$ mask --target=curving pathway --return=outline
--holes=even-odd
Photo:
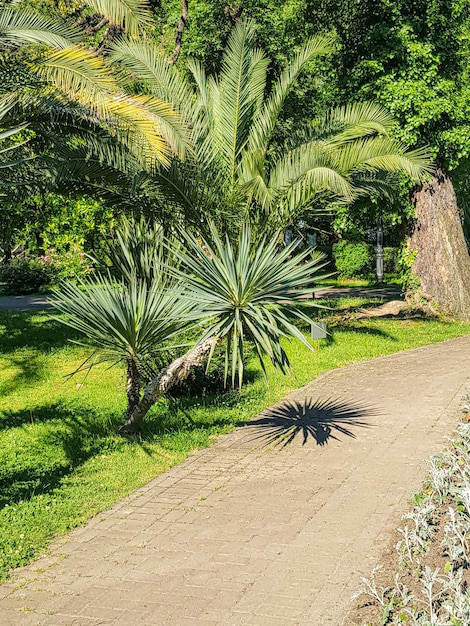
[[[54,545],[49,554],[29,567],[17,571],[15,577],[0,588],[0,626],[33,625],[211,626],[260,625],[340,626],[344,621],[352,593],[360,586],[359,577],[375,565],[412,492],[418,488],[425,474],[424,460],[443,446],[443,435],[450,434],[458,420],[460,399],[470,379],[470,336],[330,371],[292,394],[251,423],[219,439],[211,448],[202,450]]]

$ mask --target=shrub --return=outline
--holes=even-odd
[[[346,240],[342,240],[333,246],[333,257],[335,261],[336,268],[341,276],[349,277],[353,278],[358,277],[366,277],[373,272],[374,264],[374,251],[373,246],[364,242],[351,242]]]
[[[384,265],[384,272],[390,274],[397,273],[399,269],[398,264],[398,249],[394,247],[384,247],[383,259]]]
[[[0,268],[0,281],[4,283],[6,293],[15,295],[47,292],[63,280],[73,280],[84,276],[91,271],[90,263],[83,252],[76,250],[59,254],[53,250],[49,250],[46,255],[32,256],[26,251],[16,255],[5,265]]]

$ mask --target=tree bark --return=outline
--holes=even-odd
[[[173,64],[177,62],[181,49],[181,44],[183,36],[184,29],[188,18],[188,0],[182,0],[182,9],[181,16],[180,20],[178,24],[176,37],[175,44],[175,48],[170,62]]]
[[[128,358],[127,361],[127,380],[126,384],[127,402],[126,418],[130,416],[138,404],[140,399],[141,383],[141,375],[138,366],[134,359]]]
[[[137,431],[143,419],[151,407],[177,383],[187,378],[193,368],[203,363],[211,351],[218,339],[212,338],[206,340],[189,351],[181,357],[174,361],[146,385],[142,399],[138,403],[132,410],[126,414],[126,420],[120,430],[120,434],[131,434]]]
[[[418,278],[423,295],[437,304],[440,311],[466,320],[470,320],[470,258],[464,236],[457,201],[451,180],[441,168],[437,168],[430,183],[422,185],[412,194],[412,201],[415,207],[415,218],[413,230],[408,239],[409,248],[417,253],[411,268],[413,274]]]

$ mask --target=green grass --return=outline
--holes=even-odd
[[[125,406],[125,394],[122,373],[119,367],[96,366],[87,377],[83,373],[71,379],[66,377],[90,354],[90,348],[71,344],[68,340],[76,338],[73,333],[46,315],[0,312],[1,351],[0,356],[0,578],[4,579],[12,568],[28,563],[57,535],[63,534],[185,458],[194,450],[209,444],[213,436],[251,418],[268,405],[326,370],[353,362],[470,333],[470,324],[419,319],[407,320],[373,320],[350,322],[341,326],[330,324],[331,335],[314,354],[297,343],[287,346],[293,366],[288,376],[269,370],[267,385],[256,362],[250,362],[248,368],[249,381],[240,394],[235,391],[224,395],[161,401],[153,410],[146,421],[142,437],[127,441],[115,434]],[[368,301],[348,299],[334,303],[340,309],[365,305]]]
[[[380,287],[395,286],[400,287],[402,283],[401,279],[396,274],[386,274],[384,278],[384,283],[378,284],[375,277],[365,278],[350,278],[342,276],[333,276],[318,282],[318,285],[324,287],[336,287],[345,288],[349,287],[353,288],[356,287],[360,288],[365,287]]]

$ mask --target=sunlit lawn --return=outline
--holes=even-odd
[[[70,344],[72,333],[44,314],[0,313],[0,578],[4,578],[12,567],[24,564],[41,551],[54,536],[64,533],[188,456],[191,452],[210,443],[211,437],[253,417],[266,406],[325,371],[349,363],[470,333],[470,324],[417,320],[367,320],[330,328],[332,334],[314,354],[296,342],[288,346],[293,371],[286,376],[270,371],[267,382],[261,376],[259,366],[254,362],[249,363],[249,382],[242,391],[196,399],[166,400],[159,403],[149,416],[142,437],[130,441],[115,435],[126,402],[121,368],[98,365],[86,376],[82,374],[67,378],[91,352],[91,348]]]

